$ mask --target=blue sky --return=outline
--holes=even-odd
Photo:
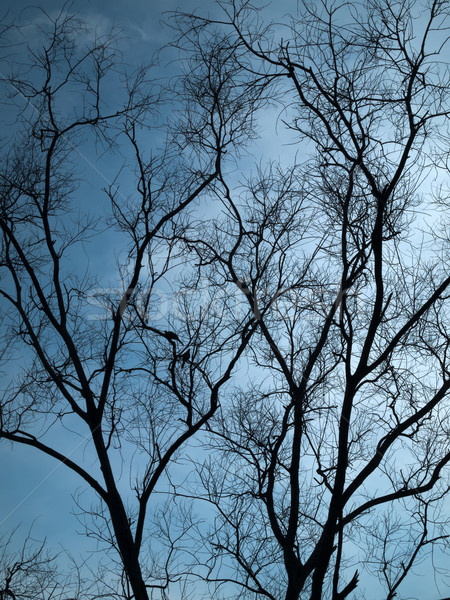
[[[79,549],[94,549],[95,545],[74,532],[82,529],[73,514],[74,506],[72,498],[79,488],[80,483],[68,470],[48,457],[28,448],[19,447],[13,448],[4,442],[0,447],[0,478],[2,490],[0,496],[0,532],[5,533],[20,525],[17,538],[19,546],[21,536],[26,534],[33,523],[32,534],[37,539],[47,539],[50,547],[59,552],[64,547],[77,555]],[[128,60],[134,60],[138,63],[148,61],[157,49],[167,41],[167,32],[161,25],[164,11],[176,9],[179,4],[176,0],[146,2],[142,0],[99,2],[77,0],[70,6],[80,17],[96,27],[98,33],[107,33],[114,25],[122,30],[124,38],[122,44],[128,55]],[[52,16],[58,13],[64,3],[57,0],[34,3],[32,8],[25,8],[25,2],[4,2],[1,9],[8,12],[7,18],[13,18],[21,24],[27,26],[23,30],[25,38],[34,36],[36,23],[42,19],[40,8]],[[94,192],[100,201],[100,189],[112,179],[113,172],[104,161],[91,165],[89,156],[85,160],[81,159],[88,189]],[[110,249],[114,246],[112,236],[107,244],[94,252],[89,260],[94,270],[105,269],[105,265],[113,266],[114,254]],[[69,442],[68,453],[75,457],[82,455],[84,448],[83,440]],[[95,498],[88,493],[87,506]]]
[[[0,536],[18,528],[13,541],[19,548],[30,530],[33,538],[41,541],[45,539],[51,552],[69,551],[78,562],[88,558],[90,566],[95,565],[96,555],[89,554],[97,549],[95,540],[85,538],[82,527],[74,514],[77,510],[74,500],[80,492],[83,505],[88,507],[97,500],[94,493],[65,467],[56,461],[33,449],[2,443],[0,447]],[[177,9],[181,4],[184,10],[213,8],[214,2],[202,5],[191,0],[135,1],[92,2],[75,0],[69,9],[96,29],[97,34],[107,33],[113,28],[120,28],[122,39],[120,44],[126,62],[132,66],[151,62],[155,52],[169,41],[171,33],[161,22],[168,17],[167,12]],[[97,156],[87,144],[76,148],[77,167],[83,174],[83,181],[75,196],[76,203],[87,208],[92,204],[106,205],[107,199],[101,189],[111,183],[123,160],[119,150],[111,162],[111,156]],[[88,265],[89,269],[103,277],[106,286],[115,286],[115,260],[120,248],[114,233],[105,232],[101,244],[92,243],[84,245],[78,257],[81,264]],[[38,38],[38,28],[45,18],[41,10],[53,17],[61,11],[62,3],[57,0],[34,4],[30,9],[23,3],[8,2],[2,6],[8,12],[7,16],[22,26],[22,37],[16,39],[27,42],[32,48]],[[83,437],[62,431],[53,441],[55,447],[64,449],[67,456],[91,467],[89,453]],[[13,133],[14,127],[5,122],[7,113],[3,113],[3,138]],[[162,73],[166,77],[171,73],[163,67]],[[9,370],[19,368],[18,364],[10,365]],[[129,483],[126,472],[122,482]],[[66,562],[61,554],[62,565]],[[161,63],[167,60],[163,55]]]
[[[73,533],[81,529],[75,517],[71,514],[74,508],[72,496],[79,489],[79,483],[68,470],[36,451],[26,448],[11,449],[7,444],[0,444],[0,479],[2,486],[0,497],[0,532],[8,531],[22,523],[20,531],[25,533],[33,522],[33,535],[39,539],[47,538],[50,546],[56,549],[69,548],[75,555],[79,552],[94,548],[94,543]],[[142,63],[150,59],[156,51],[170,39],[170,31],[161,24],[167,17],[167,13],[181,6],[183,10],[190,11],[197,8],[203,12],[216,10],[212,1],[176,0],[153,1],[137,0],[124,1],[116,0],[108,2],[104,1],[74,0],[72,7],[82,19],[96,25],[99,33],[108,31],[115,25],[123,31],[123,46],[128,62]],[[91,155],[81,156],[86,179],[85,189],[96,190],[96,198],[100,201],[99,189],[112,179],[114,167],[101,161],[91,164]],[[93,270],[113,268],[114,259],[114,241],[111,236],[106,245],[92,253],[90,264]],[[9,1],[2,6],[23,23],[34,23],[41,18],[38,8],[23,9],[24,4]],[[417,579],[411,586],[411,593],[428,600],[433,600],[427,594],[432,578]],[[68,452],[82,457],[85,446],[82,439],[61,442],[68,444]],[[276,3],[276,11],[283,13],[296,8],[296,0],[281,0]],[[60,10],[61,2],[54,0],[37,4],[51,15]],[[277,147],[277,153],[293,154],[296,149]],[[88,492],[84,499],[88,505],[90,496]],[[272,134],[272,129],[266,135],[269,140]],[[31,25],[29,31],[34,31]]]

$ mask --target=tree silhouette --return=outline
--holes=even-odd
[[[294,147],[292,161],[268,166],[247,177],[240,190],[221,174],[227,216],[210,226],[210,236],[188,232],[185,244],[198,256],[199,268],[214,282],[220,277],[244,291],[257,325],[257,335],[250,340],[248,377],[222,405],[218,418],[209,422],[213,460],[198,464],[198,478],[180,494],[194,498],[200,485],[217,518],[203,534],[210,551],[206,577],[216,590],[233,583],[237,597],[293,600],[356,597],[361,571],[373,571],[380,577],[389,600],[398,594],[398,587],[427,547],[448,545],[448,513],[437,510],[448,492],[449,363],[447,243],[447,195],[438,184],[447,174],[449,102],[447,47],[448,6],[440,1],[426,4],[376,0],[366,3],[306,3],[282,22],[264,24],[264,11],[247,2],[224,2],[222,16],[217,19],[179,13],[173,23],[180,33],[177,44],[194,52],[219,35],[228,41],[222,55],[233,52],[240,67],[247,73],[246,86],[279,107],[280,120],[291,132],[285,141]],[[357,547],[366,549],[367,557],[358,556]]]
[[[119,36],[113,31],[102,37],[64,8],[58,16],[42,15],[41,47],[27,47],[7,79],[12,111],[17,106],[15,136],[4,153],[1,180],[1,255],[4,345],[2,358],[11,365],[12,378],[3,391],[0,416],[0,438],[39,450],[73,471],[96,495],[99,503],[86,508],[97,526],[86,521],[87,531],[118,553],[124,597],[147,600],[152,592],[164,593],[172,578],[172,547],[168,552],[161,576],[152,574],[149,556],[153,542],[147,527],[150,500],[170,463],[177,460],[180,448],[205,425],[217,409],[219,393],[249,340],[252,327],[244,334],[215,329],[214,341],[201,319],[187,323],[173,309],[163,316],[163,329],[148,324],[158,303],[155,288],[163,284],[182,259],[176,247],[177,233],[188,223],[188,211],[218,179],[224,154],[243,144],[252,132],[248,117],[258,99],[248,95],[243,101],[222,77],[223,63],[212,72],[207,64],[199,64],[203,84],[201,96],[187,76],[177,81],[177,106],[169,124],[156,114],[164,101],[162,85],[150,82],[148,69],[140,68],[133,73],[116,74],[121,58],[118,47]],[[105,191],[109,201],[109,215],[104,219],[105,206],[95,209],[96,195],[82,206],[75,190],[82,176],[77,158],[83,152],[90,156],[129,150],[128,163]],[[83,245],[92,240],[96,253],[103,231],[116,229],[115,248],[121,246],[116,273],[102,278],[83,254]],[[77,461],[64,437],[79,445],[80,435],[86,453]],[[190,360],[192,346],[199,338],[203,341],[201,354]],[[124,491],[120,473],[128,470],[130,486]],[[120,183],[126,186],[134,179],[134,191],[129,195],[121,191]],[[104,282],[120,282],[120,291],[112,292]],[[111,108],[111,90],[118,90],[114,95],[116,106]],[[159,135],[159,149],[149,140]]]
[[[5,153],[1,179],[1,293],[4,303],[5,359],[14,368],[1,400],[0,438],[40,450],[73,471],[96,495],[98,503],[81,509],[89,535],[95,535],[118,566],[114,597],[140,600],[168,597],[174,583],[199,577],[209,583],[212,597],[331,600],[358,597],[366,573],[379,575],[385,600],[398,596],[401,584],[428,549],[448,547],[449,390],[448,275],[447,175],[449,94],[447,48],[448,6],[438,1],[423,5],[391,0],[372,0],[360,4],[304,2],[286,21],[265,25],[263,9],[238,1],[220,3],[221,15],[216,19],[177,12],[172,21],[178,71],[172,82],[149,82],[150,71],[142,68],[117,78],[118,41],[114,34],[96,39],[88,27],[65,11],[49,21],[43,49],[29,48],[30,72],[25,63],[7,79],[15,99],[26,99],[17,117],[16,137]],[[82,178],[76,153],[87,146],[90,153],[129,156],[106,190],[108,209],[94,196],[83,216],[76,187]],[[291,153],[278,165],[270,147],[251,146],[273,110]],[[113,230],[117,267],[103,276],[82,252],[90,239],[96,253]],[[183,468],[182,482],[172,471],[190,441],[195,472]],[[87,449],[79,461],[67,448],[61,434],[81,436]],[[261,156],[248,173],[248,146]],[[197,504],[207,503],[209,512],[194,514]],[[118,90],[111,109],[110,89]],[[169,299],[163,313],[161,295]]]

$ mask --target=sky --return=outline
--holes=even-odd
[[[8,536],[10,532],[15,531],[11,547],[21,549],[22,542],[29,533],[34,540],[45,541],[52,552],[61,553],[60,561],[65,564],[64,553],[69,552],[78,562],[84,558],[95,562],[96,541],[87,539],[81,532],[82,527],[75,514],[77,510],[74,501],[80,492],[83,504],[88,507],[96,498],[66,467],[33,449],[2,443],[0,447],[0,536]],[[177,9],[210,11],[215,6],[212,0],[203,3],[196,0],[115,0],[109,1],[75,0],[66,4],[82,20],[94,26],[99,36],[115,27],[121,31],[121,45],[127,63],[134,65],[145,64],[153,60],[155,53],[171,39],[171,30],[162,23],[168,18],[168,13]],[[77,194],[77,202],[89,205],[93,193],[97,202],[105,201],[104,194],[98,191],[112,183],[116,170],[120,167],[121,156],[111,165],[108,158],[94,156],[86,146],[77,149],[79,167],[84,171],[84,180]],[[59,13],[63,4],[60,0],[28,3],[8,0],[1,5],[7,20],[13,20],[22,26],[20,41],[26,41],[32,48],[37,34],[37,27],[44,18],[42,11],[53,17]],[[112,234],[105,233],[102,247],[96,246],[93,252],[88,244],[83,251],[91,269],[96,273],[114,272],[117,242]],[[86,461],[86,441],[77,435],[69,439],[63,436],[54,445],[66,447],[66,456]],[[12,134],[14,125],[8,123],[4,111],[0,138]],[[93,318],[99,313],[92,300]],[[0,69],[0,77],[7,68],[3,63]]]
[[[50,546],[58,549],[69,548],[75,556],[89,548],[94,550],[94,542],[86,541],[85,536],[73,534],[81,529],[74,514],[73,496],[80,488],[70,471],[36,451],[20,447],[13,449],[6,444],[0,444],[0,480],[2,484],[0,495],[0,532],[10,531],[19,526],[18,533],[26,533],[32,524],[33,536],[41,540],[46,538]],[[198,1],[192,0],[149,0],[111,1],[75,0],[70,6],[81,18],[95,24],[99,32],[107,32],[115,25],[123,31],[123,44],[128,62],[142,63],[151,59],[156,51],[169,41],[171,33],[163,24],[169,12],[180,7],[188,12],[197,9],[203,13],[216,11],[213,0]],[[60,9],[62,3],[56,0],[34,3],[32,8],[25,8],[26,3],[7,0],[3,5],[3,10],[22,23],[32,23],[39,18],[39,7],[51,15]],[[91,156],[80,153],[79,159],[84,165],[88,187],[99,188],[111,182],[113,175],[109,165],[104,162],[93,162]],[[90,257],[91,267],[112,268],[114,255],[110,248],[115,244],[112,237],[107,245]],[[426,595],[430,581],[426,578],[415,580],[410,592],[426,600],[434,600]],[[82,456],[85,449],[85,441],[80,437],[77,441],[71,440],[68,452],[71,456]],[[296,8],[296,0],[277,0],[276,10],[283,13]],[[292,148],[283,146],[276,149],[278,156],[292,153]],[[89,492],[86,499],[89,502]]]
[[[82,528],[74,514],[73,496],[84,489],[70,471],[46,456],[28,448],[12,447],[8,444],[0,444],[0,451],[0,531],[3,535],[19,527],[15,540],[18,545],[31,528],[32,536],[38,540],[46,539],[50,547],[58,552],[64,549],[69,550],[76,557],[80,551],[95,550],[95,543],[76,533]],[[76,0],[66,5],[82,19],[95,26],[99,34],[106,33],[114,26],[123,31],[122,47],[127,51],[129,62],[146,63],[154,54],[168,39],[168,31],[161,24],[165,12],[175,10],[180,4],[178,0],[150,1],[140,0],[122,1],[118,0],[108,1]],[[23,29],[25,38],[35,34],[34,24],[42,18],[41,9],[52,16],[60,11],[63,3],[58,0],[30,3],[31,8],[26,8],[29,3],[7,1],[2,3],[2,10],[7,14],[7,18],[28,26]],[[105,161],[93,164],[92,157],[81,152],[79,156],[90,190],[99,189],[112,181],[113,173]],[[113,238],[102,250],[97,249],[89,258],[93,269],[106,270],[114,264]],[[73,458],[82,455],[85,445],[83,438],[69,442],[68,455]],[[188,0],[182,3],[185,8],[197,6]],[[83,498],[88,506],[94,498],[88,495]]]

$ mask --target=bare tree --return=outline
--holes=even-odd
[[[338,600],[358,595],[360,577],[366,570],[378,573],[387,599],[393,597],[427,548],[447,548],[449,516],[439,509],[448,493],[449,371],[447,194],[437,186],[448,171],[448,66],[445,61],[448,8],[442,1],[423,6],[390,0],[375,0],[361,4],[304,4],[287,23],[265,26],[260,12],[249,2],[222,3],[223,17],[215,20],[178,13],[175,20],[181,72],[166,99],[163,85],[150,84],[146,68],[118,79],[115,68],[120,59],[114,34],[98,39],[82,22],[65,12],[47,22],[45,46],[29,48],[28,59],[8,80],[19,111],[15,139],[6,152],[1,178],[2,286],[6,343],[2,356],[14,373],[1,398],[0,437],[46,453],[77,474],[98,499],[83,512],[89,534],[95,534],[120,572],[108,581],[112,597],[140,600],[168,596],[172,583],[197,575],[212,583],[212,591],[247,598]],[[277,165],[266,148],[270,163],[245,177],[239,152],[256,136],[258,109],[276,106],[296,148],[291,164]],[[89,198],[89,212],[79,207],[80,148],[112,157],[115,152],[131,156],[106,190],[108,208]],[[166,482],[174,483],[175,499],[189,496],[209,504],[213,516],[204,523],[183,504],[179,522],[157,499]],[[96,253],[112,230],[118,268],[103,278],[82,252],[88,242]],[[198,476],[184,487],[170,470],[195,435]],[[60,432],[86,445],[83,457],[76,461]],[[200,549],[182,546],[207,530]],[[184,564],[183,553],[194,556],[190,572]],[[361,546],[371,551],[369,557],[355,556]],[[171,301],[161,315],[161,295]],[[442,223],[430,210],[443,208]],[[428,231],[422,214],[430,214]],[[115,89],[115,107],[108,98]]]
[[[448,512],[433,509],[449,494],[449,359],[448,306],[450,279],[448,272],[448,196],[441,184],[448,172],[449,69],[447,59],[448,4],[436,0],[425,4],[384,0],[359,3],[305,3],[283,23],[264,25],[263,13],[250,2],[223,2],[223,16],[217,19],[178,13],[174,22],[180,33],[177,45],[194,53],[221,35],[223,60],[232,52],[239,72],[238,89],[246,72],[246,88],[281,106],[280,119],[290,131],[285,140],[294,146],[292,164],[264,167],[238,184],[221,169],[219,177],[222,188],[215,188],[225,207],[223,216],[209,226],[194,225],[184,233],[185,247],[197,256],[200,272],[212,285],[234,286],[245,294],[257,330],[249,343],[244,384],[236,387],[209,423],[211,459],[199,463],[198,478],[179,495],[198,497],[198,488],[215,513],[215,522],[206,524],[203,541],[210,548],[201,576],[213,583],[213,594],[234,584],[235,597],[295,600],[356,597],[361,573],[375,570],[386,589],[384,597],[392,599],[426,548],[448,546]],[[228,294],[220,305],[230,321],[235,317]],[[369,558],[357,557],[360,546],[373,549]]]
[[[83,581],[82,575],[76,564],[72,562],[69,576],[65,575],[63,570],[58,565],[58,556],[50,554],[46,547],[46,543],[34,540],[31,529],[23,543],[18,549],[13,550],[18,533],[16,529],[10,535],[2,537],[0,548],[0,600],[77,600],[87,596],[93,600],[104,596],[97,593],[98,589]]]
[[[40,544],[35,548],[29,549],[30,538],[28,537],[21,550],[14,555],[7,554],[11,541],[12,535],[2,543],[1,554],[2,576],[0,594],[0,598],[6,600],[9,598],[15,599],[36,598],[43,597],[46,591],[50,591],[49,598],[58,585],[55,582],[55,573],[53,567],[54,558],[45,553],[44,545]]]
[[[115,32],[98,38],[89,26],[65,9],[56,17],[41,15],[41,30],[18,57],[7,81],[11,102],[7,117],[17,108],[14,138],[2,158],[0,219],[4,349],[2,356],[12,375],[1,395],[0,438],[15,444],[21,444],[50,456],[75,473],[98,498],[85,508],[95,523],[86,520],[86,528],[118,556],[119,581],[110,597],[145,600],[151,596],[164,597],[173,578],[172,557],[178,540],[174,540],[164,556],[165,566],[156,573],[146,561],[147,554],[158,541],[147,530],[148,514],[157,510],[158,501],[150,502],[171,463],[178,460],[182,446],[200,430],[217,411],[220,393],[248,342],[255,326],[245,321],[239,331],[205,318],[200,308],[190,305],[189,298],[177,308],[172,301],[165,313],[157,315],[163,292],[176,285],[176,274],[186,268],[177,240],[188,225],[192,208],[201,204],[206,191],[216,184],[226,152],[230,156],[252,136],[252,116],[259,98],[251,89],[242,99],[232,82],[237,73],[232,53],[224,60],[215,43],[190,58],[189,72],[177,79],[169,123],[163,119],[168,109],[162,89],[167,82],[150,83],[148,68],[118,74],[121,57]],[[129,155],[115,180],[106,186],[109,209],[87,185],[81,187],[83,155],[91,162],[105,155],[114,160],[114,152]],[[111,262],[97,270],[94,260],[86,260],[88,243],[95,255],[108,240],[109,231],[115,231],[114,248],[118,261],[115,273]],[[79,458],[73,451],[82,439],[83,453]],[[91,196],[84,202],[81,192]]]

